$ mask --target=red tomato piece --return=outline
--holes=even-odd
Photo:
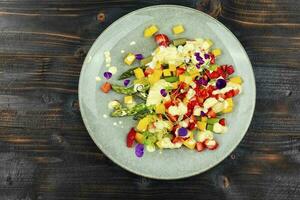
[[[176,75],[178,76],[184,73],[185,71],[185,69],[180,67],[181,68],[177,68],[176,71]]]

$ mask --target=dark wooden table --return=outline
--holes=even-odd
[[[80,1],[70,0],[0,0],[0,196],[0,200],[68,199],[72,200],[83,199],[224,199],[246,200],[250,199],[277,200],[300,199],[300,83],[300,1],[296,0],[174,0],[84,0]],[[191,178],[175,181],[158,181],[137,176],[126,171],[110,161],[94,144],[83,125],[79,110],[77,91],[79,75],[84,57],[94,41],[105,28],[118,18],[136,9],[160,3],[169,4],[175,3],[199,9],[215,17],[227,26],[238,38],[244,46],[253,64],[257,86],[257,105],[252,124],[243,140],[236,150],[222,163],[205,173]]]

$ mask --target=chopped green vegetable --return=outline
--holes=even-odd
[[[206,129],[210,131],[213,131],[213,125],[212,124],[208,124]]]
[[[220,119],[218,118],[209,118],[208,120],[207,118],[207,123],[210,124],[218,123]]]
[[[164,79],[168,82],[172,83],[177,81],[180,79],[178,77],[174,76],[170,77],[165,77]]]
[[[172,41],[173,45],[176,46],[185,45],[187,40],[188,39],[182,38],[178,39],[176,39]]]
[[[141,66],[144,66],[152,61],[153,57],[152,56],[148,56],[150,57],[147,57],[141,60],[140,62]]]

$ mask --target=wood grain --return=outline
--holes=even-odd
[[[181,0],[177,1],[167,0],[160,1],[156,0],[87,0],[83,1],[65,0],[38,1],[33,0],[0,0],[0,200],[62,199],[79,200],[92,199],[244,199],[282,199],[287,200],[300,199],[300,108],[299,69],[300,29],[300,0],[251,0]],[[203,174],[183,180],[171,181],[158,181],[137,176],[126,171],[110,161],[93,143],[82,122],[79,110],[77,92],[79,75],[83,60],[92,43],[105,28],[118,18],[135,9],[156,4],[179,4],[199,9],[215,17],[229,28],[243,44],[252,62],[255,74],[257,87],[257,105],[252,123],[244,139],[231,155],[220,164]]]

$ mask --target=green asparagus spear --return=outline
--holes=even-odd
[[[136,91],[134,91],[134,87],[133,86],[129,87],[127,87],[115,84],[112,84],[112,90],[118,93],[124,94],[127,95],[132,95],[136,93]]]
[[[134,94],[136,96],[140,98],[141,99],[146,101],[147,97],[147,93],[143,92],[138,92]]]
[[[126,71],[120,75],[119,80],[123,80],[124,79],[129,78],[134,75],[134,70],[138,68],[140,67],[133,67],[135,68],[132,68]],[[146,69],[146,66],[140,66],[141,70],[142,68],[143,70]]]
[[[146,104],[142,103],[140,104],[138,104],[131,108],[128,108],[126,107],[118,109],[112,112],[111,115],[113,117],[117,117],[130,116],[134,115],[139,112],[145,109],[147,109],[147,108]]]

